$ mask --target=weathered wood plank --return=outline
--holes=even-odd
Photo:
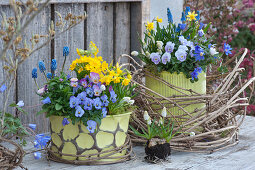
[[[37,124],[37,132],[44,132],[48,131],[48,120],[43,113],[37,117],[37,113],[41,108],[41,104],[40,97],[36,94],[37,88],[31,76],[32,69],[37,66],[38,69],[38,63],[42,59],[45,63],[47,71],[50,71],[50,45],[48,45],[36,52],[31,56],[25,62],[21,64],[18,70],[18,75],[17,79],[18,87],[17,92],[18,96],[18,100],[23,100],[25,104],[24,109],[28,111],[29,115],[20,115],[22,122],[26,124],[33,123]],[[46,7],[41,13],[37,15],[35,19],[31,22],[24,34],[23,39],[26,39],[27,45],[31,45],[30,39],[33,34],[40,34],[45,35],[48,31],[50,23],[50,8]],[[40,72],[39,69],[38,70],[38,74],[37,83],[41,88],[46,81],[45,78]],[[38,43],[38,45],[43,44],[43,40]]]
[[[115,45],[114,49],[115,52],[114,57],[116,57],[116,61],[118,61],[119,56],[123,54],[129,54],[130,52],[130,3],[116,3],[115,9],[116,11],[116,16],[115,14],[116,19],[116,23],[115,28],[116,32],[115,33]],[[123,58],[122,60],[121,58],[121,63],[124,63],[129,62],[128,60]]]
[[[50,4],[54,4],[69,3],[95,3],[110,2],[140,2],[144,0],[51,0],[50,3]],[[9,1],[10,0],[1,0],[0,3],[0,5],[8,5],[10,4]],[[47,0],[42,0],[41,3],[45,2]],[[25,0],[24,2],[26,2]]]
[[[76,48],[79,48],[84,49],[84,22],[83,22],[73,28],[55,39],[54,43],[55,45],[54,52],[54,56],[58,63],[58,72],[62,71],[61,70],[62,65],[64,61],[63,52],[63,48],[64,46],[68,46],[70,50],[70,53],[65,64],[64,71],[65,72],[69,72],[69,67],[71,63],[74,59],[79,57],[76,52]],[[55,4],[54,7],[55,11],[58,11],[64,18],[68,13],[72,13],[74,15],[79,15],[84,14],[84,4]],[[56,22],[59,18],[55,12],[55,20]],[[60,28],[56,27],[56,32],[60,31]],[[71,74],[74,75],[74,73]]]
[[[14,16],[14,13],[12,11],[10,6],[8,6],[4,5],[6,6],[0,6],[0,12],[1,10],[0,17],[0,28],[2,23],[3,17],[3,15],[5,15],[7,19],[12,16]],[[3,68],[4,64],[2,60],[0,60],[0,86],[2,82],[5,81],[5,82],[6,86],[8,86],[7,82],[5,80],[6,80],[6,73]],[[8,101],[8,105],[12,103],[16,102],[16,96],[15,89],[16,81],[15,81],[11,89]],[[3,111],[4,105],[4,100],[7,94],[7,90],[3,93],[4,94],[0,93],[0,111]],[[9,113],[15,114],[15,113],[9,106],[6,111]],[[4,45],[4,44],[1,38],[0,41],[0,48],[3,49]],[[12,53],[8,53],[9,55],[12,55]]]
[[[87,11],[88,15],[87,22],[87,45],[89,45],[90,41],[92,41],[97,45],[99,49],[99,54],[97,55],[101,55],[105,61],[106,60],[109,64],[113,59],[113,4],[111,3],[95,3],[91,4],[87,4]]]
[[[135,3],[131,3],[131,7],[130,11],[131,15],[131,19],[130,23],[131,27],[131,51],[139,51],[141,50],[141,46],[139,41],[139,37],[141,37],[142,33],[142,3],[137,2]],[[141,61],[136,57],[134,57],[135,60],[139,62]]]

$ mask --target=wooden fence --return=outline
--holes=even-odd
[[[41,109],[41,103],[39,97],[34,93],[37,89],[31,77],[31,72],[34,67],[38,67],[38,61],[43,59],[46,64],[46,69],[50,70],[50,62],[53,57],[58,60],[58,66],[61,66],[63,62],[62,48],[67,45],[70,49],[70,54],[64,70],[68,71],[70,62],[79,56],[76,53],[76,48],[87,49],[90,41],[93,41],[99,48],[99,53],[107,62],[116,61],[120,55],[124,53],[129,54],[133,50],[139,50],[138,34],[141,35],[142,29],[142,0],[60,0],[52,0],[50,5],[45,8],[32,22],[25,33],[23,38],[27,39],[33,34],[47,34],[51,21],[52,20],[57,21],[57,14],[53,11],[57,11],[65,16],[69,13],[79,15],[86,11],[88,16],[86,20],[61,36],[55,39],[52,43],[36,52],[19,67],[18,74],[15,87],[12,90],[10,101],[9,103],[23,100],[25,104],[24,109],[28,111],[29,115],[19,115],[23,123],[37,123],[37,132],[44,132],[48,131],[48,121],[43,114],[38,116],[35,114]],[[9,0],[0,0],[0,24],[2,19],[2,12],[6,13],[7,17],[12,16],[11,10],[9,4]],[[0,82],[2,82],[4,75],[3,64],[0,62]],[[42,86],[44,82],[43,77],[38,72],[38,84]],[[3,102],[3,95],[0,94],[0,110],[2,110]],[[0,49],[3,45],[0,40]]]

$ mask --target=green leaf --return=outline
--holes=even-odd
[[[48,109],[44,109],[42,110],[38,112],[37,111],[37,115],[44,113],[47,113],[48,111]]]
[[[16,107],[18,105],[15,103],[13,103],[8,106],[12,107]]]
[[[62,109],[62,105],[61,105],[57,103],[55,106],[55,109],[59,111],[60,110]]]

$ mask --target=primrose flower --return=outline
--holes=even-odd
[[[111,94],[110,99],[114,104],[117,100],[116,97],[117,99],[117,95],[114,91],[113,89],[111,92],[110,90],[110,96]]]
[[[146,28],[146,29],[150,31],[154,29],[154,23],[152,22],[148,22],[148,20],[146,26],[145,24]]]
[[[198,32],[198,34],[201,38],[204,34],[204,32],[201,28]]]
[[[70,123],[67,118],[63,118],[62,125],[64,126],[69,124]]]
[[[165,51],[169,53],[173,52],[175,44],[174,43],[169,41],[170,42],[167,42],[165,47]]]
[[[68,56],[69,54],[69,47],[65,46],[64,48],[63,46],[63,56]]]
[[[226,55],[232,54],[231,49],[232,51],[232,49],[229,44],[224,43],[224,45],[223,49]]]
[[[156,44],[159,50],[160,49],[161,50],[163,46],[163,42],[161,41],[156,41]]]
[[[87,123],[88,127],[87,125],[87,128],[90,133],[94,133],[95,129],[96,129],[97,123],[96,122],[92,120],[88,120]]]
[[[195,48],[194,54],[196,61],[199,61],[204,60],[204,51],[201,47],[197,45]]]
[[[101,96],[101,101],[102,99],[103,106],[108,106],[109,103],[107,95],[103,94],[105,95]]]
[[[71,96],[69,100],[70,109],[71,108],[76,108],[74,107],[78,106],[79,102],[78,98],[74,97],[76,96]]]
[[[41,157],[41,152],[34,152],[33,156],[34,154],[34,159],[39,160]]]
[[[185,50],[181,49],[179,49],[175,52],[175,56],[176,56],[178,60],[182,62],[186,60],[186,58],[187,54]]]
[[[84,110],[79,106],[76,107],[75,116],[78,117],[82,117],[84,113]]]
[[[107,114],[107,109],[108,108],[104,107],[103,106],[102,111],[103,118],[105,118]]]
[[[159,53],[151,53],[150,56],[151,60],[156,64],[160,64],[159,63],[161,59]]]
[[[46,75],[46,76],[48,79],[52,79],[52,73],[50,72],[49,71]]]
[[[188,11],[187,20],[192,21],[192,20],[196,20],[196,16],[199,14],[195,14],[195,11],[191,12],[193,13],[189,12]]]
[[[159,18],[157,15],[156,20],[157,22],[162,23],[162,18]]]
[[[79,104],[85,105],[83,104],[85,104],[86,96],[86,92],[84,91],[80,93],[79,93],[77,97],[79,100]]]
[[[96,109],[99,110],[101,109],[102,105],[102,103],[99,97],[98,97],[93,100],[94,102],[93,103]]]
[[[90,82],[93,82],[95,84],[99,83],[99,81],[100,77],[98,73],[91,72],[90,75]]]
[[[56,59],[52,59],[51,64],[51,70],[54,72],[57,68],[57,63]]]
[[[147,111],[145,111],[144,114],[144,120],[147,121],[151,118],[150,117]]]
[[[32,78],[36,79],[37,77],[37,68],[33,68],[32,73]]]
[[[139,53],[136,51],[132,51],[131,54],[133,56],[138,56]]]
[[[42,101],[43,104],[50,104],[51,102],[50,98],[48,97],[43,100]]]
[[[168,22],[174,23],[173,22],[173,18],[171,12],[169,8],[167,8],[167,12]]]
[[[33,130],[37,129],[36,128],[36,124],[29,124],[29,128],[31,128]]]
[[[17,105],[19,107],[23,107],[24,106],[24,102],[22,100],[18,102]]]
[[[93,87],[94,91],[94,95],[96,96],[100,96],[100,95],[102,92],[99,86],[98,85],[94,85]]]
[[[92,110],[93,102],[93,100],[89,98],[86,98],[84,106],[85,111],[86,110]]]
[[[93,89],[91,87],[87,87],[89,88],[86,88],[86,92],[89,97],[93,97],[94,93]]]
[[[168,62],[170,62],[171,56],[171,54],[167,52],[165,52],[162,57],[162,63],[165,64]]]
[[[162,110],[162,114],[161,112],[162,117],[166,117],[167,115],[166,107],[165,106]]]
[[[45,65],[43,61],[39,61],[38,66],[39,66],[39,70],[43,73],[45,70],[46,72],[46,68]]]

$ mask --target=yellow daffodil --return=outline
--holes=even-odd
[[[130,80],[131,79],[124,79],[122,83],[122,85],[127,86],[129,84]]]
[[[199,14],[195,14],[195,11],[191,12],[193,13],[189,12],[188,11],[187,20],[192,21],[192,20],[196,20],[196,16]]]
[[[162,18],[159,18],[157,15],[156,20],[157,22],[162,23]]]
[[[150,31],[154,29],[154,23],[152,22],[147,22],[146,27],[146,29]]]
[[[89,46],[91,50],[91,51],[94,55],[95,57],[99,51],[99,50],[95,44],[91,41]]]
[[[127,76],[128,79],[132,79],[132,77],[129,73]]]
[[[114,83],[120,83],[120,82],[122,78],[123,77],[116,77],[113,79]]]
[[[108,63],[105,61],[104,61],[101,66],[102,67],[102,71],[105,72],[108,70]]]
[[[116,65],[117,73],[118,75],[122,73],[123,72],[120,68],[118,62]]]

